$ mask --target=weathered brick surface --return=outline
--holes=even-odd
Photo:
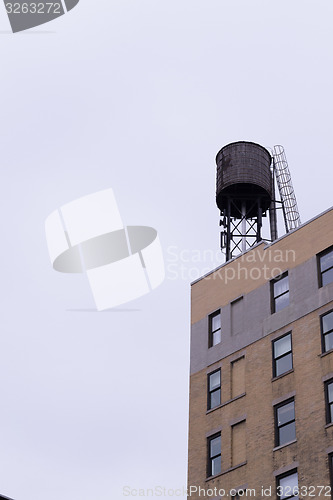
[[[311,297],[307,296],[306,279],[291,299],[291,305],[296,311],[299,303],[309,301],[309,313],[290,323],[286,323],[258,340],[193,374],[190,380],[189,452],[188,465],[188,484],[206,489],[211,488],[227,490],[245,485],[256,490],[256,499],[267,498],[260,493],[262,488],[272,488],[272,498],[276,498],[274,472],[296,463],[299,475],[299,486],[312,486],[329,485],[328,453],[333,445],[333,426],[326,426],[324,386],[323,378],[333,374],[333,352],[322,355],[320,323],[320,315],[333,308],[333,300],[329,286],[316,291],[324,298],[323,305],[314,310],[310,308]],[[333,210],[277,242],[277,247],[282,249],[295,248],[296,262],[285,264],[285,268],[289,270],[311,259],[316,266],[314,255],[333,244]],[[235,280],[223,288],[218,280],[202,280],[192,286],[192,323],[201,320],[216,308],[226,304],[241,294],[245,295],[265,283],[261,280],[243,282]],[[295,393],[296,433],[296,442],[275,450],[273,401]],[[292,331],[293,357],[293,372],[272,380],[272,340],[288,331]],[[246,464],[232,470],[231,441],[231,425],[246,416]],[[222,436],[222,475],[206,480],[207,453],[207,436],[220,431]],[[221,367],[222,391],[222,406],[207,413],[207,373]],[[245,394],[232,400],[231,373],[231,361],[245,353]],[[205,498],[201,495],[191,494],[193,499]],[[255,251],[264,252],[264,245],[260,245]],[[300,498],[326,498],[322,495],[313,497]],[[235,266],[235,261],[227,265]],[[294,275],[297,279],[297,269]],[[246,317],[244,327],[246,332]]]
[[[207,369],[197,373],[191,377],[190,392],[189,465],[189,485],[199,485],[203,488],[219,487],[228,490],[247,483],[249,487],[261,492],[261,487],[276,487],[273,472],[294,462],[298,462],[299,479],[300,485],[312,486],[329,485],[329,475],[327,463],[327,448],[333,444],[333,426],[326,429],[324,388],[323,377],[333,372],[333,352],[321,357],[321,337],[319,317],[326,307],[302,318],[289,327],[292,331],[294,371],[272,381],[272,361],[271,334],[246,348],[246,395],[206,414],[207,400]],[[206,482],[206,438],[209,433],[221,429],[222,435],[222,472],[231,468],[231,422],[246,414],[246,452],[247,464]],[[295,391],[296,432],[297,442],[274,451],[274,418],[272,402],[292,392]],[[210,368],[222,367],[222,404],[230,399],[230,356]]]

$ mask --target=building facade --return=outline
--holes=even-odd
[[[331,498],[333,451],[333,208],[270,244],[262,242],[193,283],[191,291],[191,345],[188,486],[188,498],[280,498],[284,499]]]

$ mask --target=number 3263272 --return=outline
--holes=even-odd
[[[331,486],[308,486],[310,487],[305,486],[295,487],[288,486],[282,487],[284,486],[277,486],[277,494],[278,498],[286,498],[292,496],[300,495],[301,497],[305,496],[306,497],[318,497],[322,496],[331,498]]]
[[[38,3],[6,3],[6,9],[8,14],[28,14],[26,13],[35,14],[61,14],[61,3],[45,2],[40,2]]]

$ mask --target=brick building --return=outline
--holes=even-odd
[[[333,445],[333,207],[317,217],[270,244],[262,242],[193,283],[191,291],[191,356],[189,434],[188,484],[190,498],[291,498],[331,498]]]

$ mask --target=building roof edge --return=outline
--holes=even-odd
[[[329,212],[333,210],[333,206],[332,206],[299,226],[300,227],[296,228],[280,237],[272,242],[268,242],[264,240],[260,241],[255,245],[238,255],[232,259],[222,264],[190,283],[190,287],[191,286],[197,283],[203,279],[217,271],[222,268],[228,265],[252,250],[259,247],[259,246],[264,245],[264,250],[269,248],[278,242],[287,237],[323,216]]]

